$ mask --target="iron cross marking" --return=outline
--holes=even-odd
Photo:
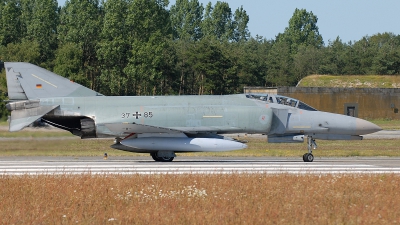
[[[140,119],[138,118],[141,117],[141,114],[138,112],[135,113],[131,115],[136,117],[136,119]]]

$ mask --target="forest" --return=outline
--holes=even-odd
[[[245,86],[263,86],[267,87],[296,85],[303,77],[313,74],[350,75],[376,74],[381,75],[398,75],[400,71],[400,36],[389,32],[362,37],[357,41],[345,43],[338,37],[332,41],[324,42],[317,25],[318,17],[305,9],[295,9],[283,32],[276,35],[275,39],[268,40],[258,35],[253,36],[248,29],[250,17],[244,8],[231,9],[228,3],[220,1],[214,5],[210,3],[204,5],[195,0],[177,0],[175,5],[169,5],[169,0],[68,0],[63,7],[58,6],[57,0],[0,0],[0,60],[5,61],[21,61],[33,63],[106,95],[184,95],[225,94],[242,93]],[[6,83],[3,70],[0,82],[1,98],[5,99]]]

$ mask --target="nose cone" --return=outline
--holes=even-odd
[[[379,131],[383,129],[380,127],[368,121],[362,119],[356,118],[356,129],[357,135],[361,135],[373,133]]]

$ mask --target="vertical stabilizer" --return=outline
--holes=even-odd
[[[69,80],[45,69],[29,63],[19,62],[5,62],[5,67],[7,79],[8,93],[9,99],[13,101],[54,97],[69,97],[92,96],[102,95],[92,90]]]

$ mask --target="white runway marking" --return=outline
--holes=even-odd
[[[211,157],[205,159],[201,158],[197,161],[194,161],[199,158],[191,158],[192,161],[179,161],[167,163],[152,162],[151,160],[99,160],[95,159],[83,160],[75,160],[58,158],[57,160],[49,160],[45,158],[39,161],[15,160],[0,160],[0,175],[22,175],[26,174],[31,175],[54,174],[120,174],[124,175],[135,174],[218,174],[243,173],[254,173],[277,174],[283,173],[294,174],[370,174],[392,173],[400,174],[400,159],[389,159],[388,164],[384,159],[370,160],[351,160],[347,159],[341,160],[319,159],[318,162],[306,163],[300,161],[268,159],[264,158],[260,159],[255,158],[247,159],[231,160],[227,158],[224,160],[215,160]]]

